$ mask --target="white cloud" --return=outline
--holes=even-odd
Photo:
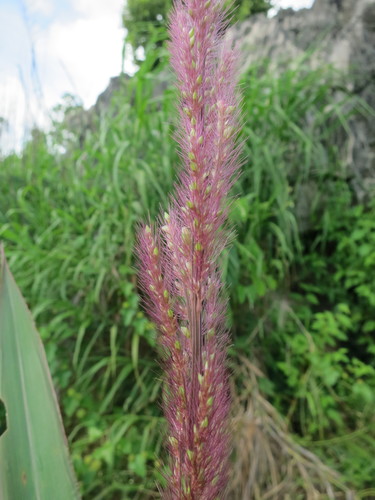
[[[122,28],[113,24],[117,21],[109,15],[102,17],[83,17],[79,19],[64,23],[57,22],[52,24],[38,41],[36,47],[39,58],[42,80],[47,91],[48,105],[52,105],[49,98],[55,98],[57,93],[61,94],[66,91],[78,94],[86,106],[90,106],[94,103],[97,96],[106,86],[110,77],[119,74],[121,69],[121,52],[123,37]]]
[[[292,7],[292,8],[296,10],[304,8],[310,8],[314,2],[314,0],[278,0],[274,1],[274,3],[277,7],[284,8]]]
[[[0,83],[0,96],[1,94],[0,116],[5,118],[8,122],[8,126],[7,130],[3,132],[4,136],[1,136],[1,143],[7,142],[11,144],[15,144],[22,140],[22,131],[26,108],[25,105],[25,95],[20,80],[17,76],[7,75]]]
[[[294,10],[298,10],[304,8],[309,8],[313,5],[314,1],[315,0],[275,0],[271,3],[273,3],[273,7],[269,12],[269,16],[274,16],[277,12],[278,10],[282,8],[282,9],[293,8]]]
[[[96,18],[102,16],[118,16],[118,24],[121,25],[121,19],[120,15],[124,6],[124,1],[114,0],[73,0],[71,4],[74,9],[82,14],[86,17],[92,17]]]
[[[29,47],[27,36],[28,36],[26,28],[20,15],[16,8],[11,4],[0,4],[0,19],[2,20],[0,32],[0,69],[3,74],[7,73],[10,68],[13,70],[21,63],[22,63]]]
[[[49,16],[52,13],[53,9],[53,4],[52,0],[26,0],[26,6],[28,11],[32,13],[40,14],[45,16]]]
[[[121,23],[121,12],[123,5],[123,0],[75,0],[72,4],[77,14],[72,13],[68,19],[54,21],[39,37],[36,43],[36,50],[39,60],[41,76],[48,106],[53,105],[57,98],[65,92],[77,93],[86,106],[91,106],[95,101],[99,93],[105,89],[110,77],[119,74],[121,70],[121,52],[124,34]]]

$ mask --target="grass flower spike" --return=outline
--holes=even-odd
[[[223,41],[226,24],[223,0],[176,0],[170,19],[170,41],[171,62],[178,79],[180,120],[178,139],[183,167],[168,212],[163,215],[154,227],[144,226],[139,233],[138,252],[140,263],[140,281],[143,287],[146,309],[158,328],[166,376],[164,407],[169,426],[168,446],[171,457],[168,485],[163,498],[174,500],[212,500],[224,498],[228,472],[229,439],[227,432],[229,401],[225,356],[227,337],[225,326],[225,302],[223,298],[218,259],[228,240],[225,225],[228,207],[227,196],[239,169],[239,150],[236,140],[239,128],[239,111],[235,69],[236,55]]]

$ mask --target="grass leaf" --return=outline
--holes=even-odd
[[[0,287],[0,397],[6,407],[7,429],[0,439],[0,499],[5,500],[24,499],[22,500],[73,500],[79,498],[77,486],[69,458],[69,454],[60,414],[43,347],[30,314],[19,290],[9,270],[2,249],[1,252]]]

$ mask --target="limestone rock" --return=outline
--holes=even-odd
[[[280,11],[278,15],[270,19],[263,15],[257,15],[231,29],[229,35],[240,49],[242,58],[241,67],[245,70],[254,63],[267,59],[276,71],[282,71],[283,67],[304,54],[306,50],[313,49],[312,55],[306,62],[314,69],[328,64],[339,70],[345,77],[342,82],[346,91],[361,97],[371,108],[375,109],[375,0],[316,0],[311,9],[303,9],[296,12],[290,9]],[[342,145],[343,157],[351,182],[359,200],[369,196],[375,185],[375,117],[357,117],[350,121],[350,133]]]

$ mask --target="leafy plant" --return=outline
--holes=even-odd
[[[355,451],[364,437],[373,445],[375,441],[373,417],[375,384],[373,322],[372,293],[375,276],[374,255],[374,207],[372,202],[368,207],[361,205],[354,206],[332,205],[326,213],[328,218],[317,220],[315,237],[300,263],[300,280],[287,305],[285,317],[279,329],[278,355],[272,350],[278,360],[277,365],[284,377],[285,386],[278,388],[280,400],[284,402],[289,420],[304,436],[317,437],[321,447],[332,447],[326,449],[336,467],[341,459],[356,487],[371,486],[374,469],[371,461],[365,450],[372,448],[364,446],[360,454]],[[333,449],[336,442],[339,449],[346,449],[349,454],[358,457],[358,462],[348,460]]]

